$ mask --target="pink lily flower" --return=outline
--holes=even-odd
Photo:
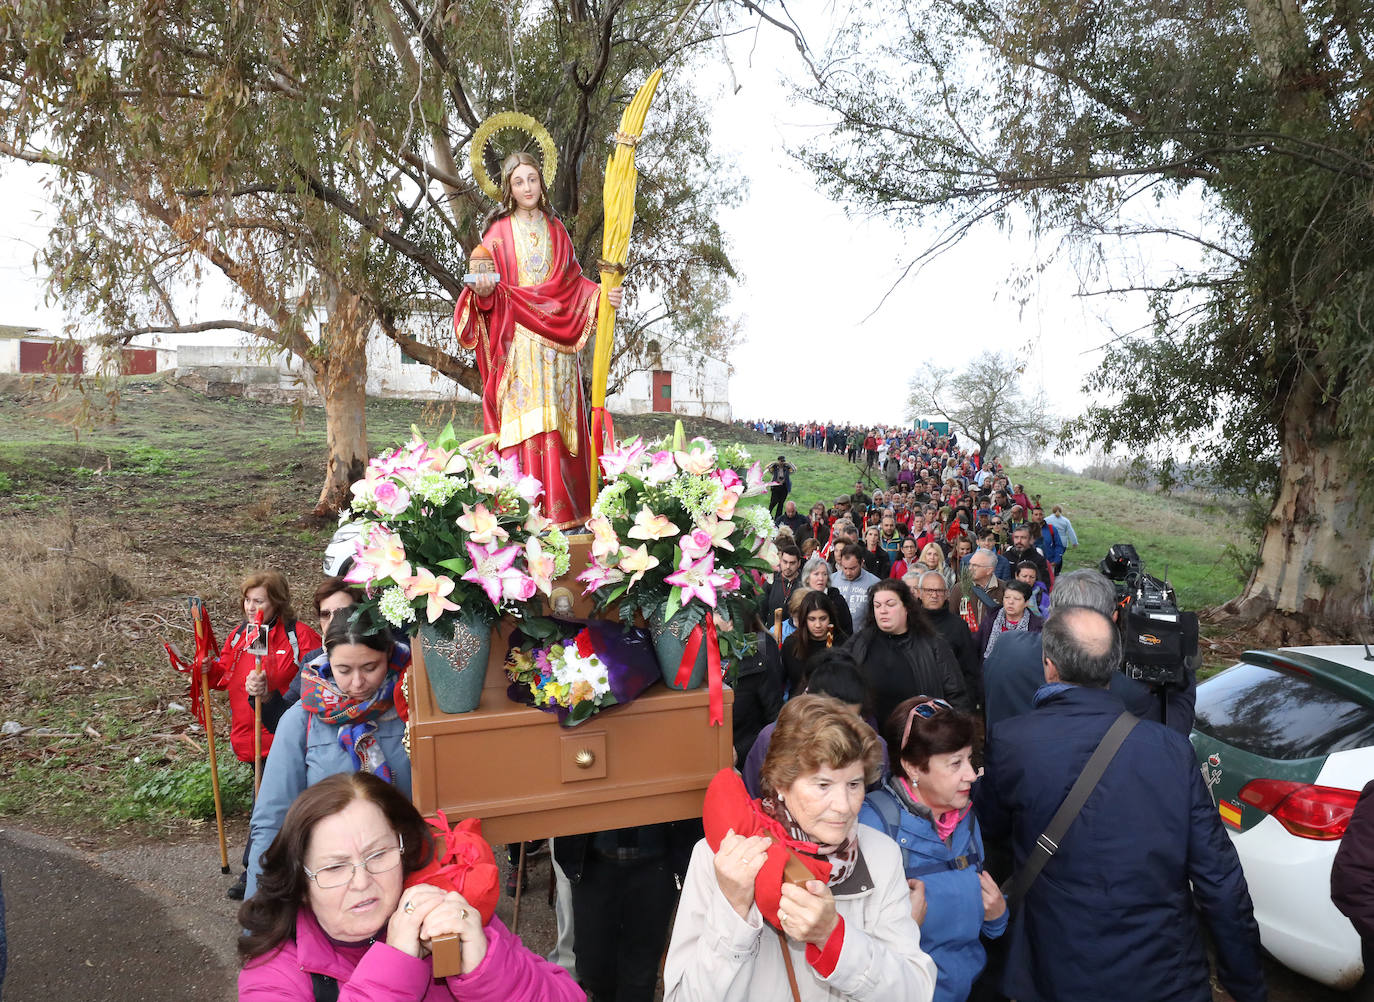
[[[544,531],[553,524],[551,519],[547,518],[536,509],[532,508],[527,516],[523,526],[525,532],[531,535],[538,535]]]
[[[552,580],[556,575],[556,560],[553,554],[545,551],[538,537],[528,539],[525,545],[525,555],[530,577],[534,583],[546,596],[550,594],[552,587]]]
[[[446,598],[455,589],[455,583],[450,577],[443,575],[436,576],[426,568],[418,567],[414,576],[400,582],[406,598],[412,601],[422,596],[427,597],[426,612],[427,621],[432,624],[446,611],[457,611],[460,607]]]
[[[484,504],[478,503],[474,509],[463,503],[464,514],[456,520],[457,527],[467,532],[473,542],[484,544],[493,544],[497,542],[503,542],[509,538],[509,533],[499,525],[496,515],[487,509]]]
[[[346,579],[351,583],[369,584],[375,580],[389,578],[398,582],[411,576],[411,567],[399,536],[379,526],[370,531],[365,543],[361,537],[356,543],[356,560]]]
[[[608,478],[615,478],[638,464],[645,453],[646,449],[640,437],[636,437],[626,442],[620,443],[617,448],[601,456],[600,461],[603,473]]]
[[[647,485],[653,486],[665,483],[677,475],[678,468],[672,453],[667,451],[660,451],[652,454],[650,465],[642,471],[642,478]]]
[[[645,505],[636,516],[632,527],[628,530],[627,535],[632,538],[646,540],[657,540],[678,534],[679,530],[666,516],[655,514]]]
[[[631,574],[627,588],[633,586],[643,575],[646,571],[659,565],[660,561],[647,553],[647,544],[642,544],[633,550],[627,547],[621,549],[620,569]]]
[[[737,473],[731,468],[724,469],[715,471],[712,475],[714,479],[718,480],[724,488],[730,488],[739,485],[743,482]]]
[[[709,554],[696,562],[684,556],[677,571],[665,578],[666,582],[681,589],[680,603],[684,606],[693,599],[699,599],[712,608],[716,607],[717,597],[714,579],[714,554]]]
[[[716,461],[716,450],[709,440],[703,437],[698,437],[691,440],[687,445],[686,451],[678,451],[674,453],[674,458],[678,466],[684,471],[691,474],[702,475],[708,473],[714,468]]]
[[[761,462],[755,462],[747,471],[745,497],[754,496],[762,493],[774,485],[774,482],[764,482]]]
[[[470,541],[466,545],[473,566],[462,575],[462,580],[479,585],[494,605],[500,605],[507,577],[512,575],[529,580],[526,576],[512,569],[512,565],[521,551],[521,547],[513,546],[497,549],[493,546],[483,546]]]
[[[544,492],[544,487],[540,480],[530,475],[522,475],[515,480],[514,488],[517,494],[532,506]]]
[[[720,519],[728,519],[732,517],[738,502],[743,492],[743,488],[737,485],[726,489],[722,500],[715,513]]]
[[[591,530],[594,536],[591,551],[593,558],[603,564],[612,564],[616,562],[620,549],[620,541],[610,521],[604,516],[595,516],[586,523],[587,528]]]
[[[619,583],[625,578],[625,573],[615,566],[604,566],[598,563],[593,563],[583,572],[575,579],[586,584],[583,594],[587,595],[603,587]]]

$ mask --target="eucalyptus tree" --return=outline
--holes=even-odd
[[[1271,500],[1254,571],[1230,612],[1272,623],[1276,632],[1323,624],[1348,630],[1368,620],[1374,539],[1371,475],[1374,463],[1374,226],[1370,209],[1374,7],[1335,0],[1296,4],[1288,0],[1125,0],[1108,4],[1055,0],[914,0],[880,4],[834,39],[810,97],[834,117],[834,131],[797,152],[834,195],[897,221],[934,227],[928,254],[955,243],[980,223],[1030,224],[1104,259],[1107,242],[1161,236],[1189,242],[1191,260],[1164,275],[1090,276],[1086,282],[1145,291],[1155,318],[1149,330],[1112,337],[1087,388],[1098,402],[1073,426],[1080,440],[1153,452],[1168,476],[1187,466]]]
[[[368,454],[363,413],[367,333],[375,325],[415,358],[471,389],[479,387],[473,359],[434,318],[450,310],[488,204],[465,165],[475,132],[491,113],[515,108],[545,123],[558,153],[551,199],[568,224],[583,263],[594,275],[600,240],[602,164],[621,109],[645,74],[661,65],[669,71],[640,151],[639,223],[631,253],[625,342],[631,350],[651,331],[695,343],[719,338],[721,298],[692,291],[734,277],[716,213],[739,195],[735,174],[718,170],[705,104],[691,89],[697,50],[712,37],[698,25],[704,2],[659,0],[455,3],[439,0],[424,9],[412,0],[75,0],[19,0],[0,9],[0,153],[54,166],[57,219],[44,255],[56,291],[112,341],[142,332],[227,327],[255,334],[269,350],[287,350],[300,359],[325,397],[331,456],[318,510],[337,508]],[[230,317],[190,322],[177,307],[177,287],[196,281],[205,267],[219,271],[236,294]],[[482,151],[489,170],[502,152],[531,140],[508,129]]]

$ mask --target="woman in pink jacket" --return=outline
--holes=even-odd
[[[322,997],[344,1002],[578,1002],[586,997],[563,969],[533,955],[495,916],[484,925],[478,909],[457,893],[425,883],[405,887],[407,877],[427,866],[433,853],[429,827],[409,801],[392,786],[365,772],[334,775],[305,790],[290,807],[279,833],[266,854],[257,894],[240,908],[239,921],[246,931],[238,946],[245,963],[238,980],[240,1002],[309,1002]],[[432,938],[449,934],[460,937],[462,962],[460,974],[436,981],[428,951]]]

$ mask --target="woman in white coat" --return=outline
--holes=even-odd
[[[923,909],[921,889],[908,887],[897,844],[880,831],[857,824],[866,786],[878,778],[881,754],[875,733],[835,699],[805,694],[791,700],[780,714],[762,771],[763,797],[756,805],[773,835],[725,833],[714,853],[705,840],[696,845],[680,900],[664,972],[665,1002],[803,1002],[837,999],[881,1002],[931,1002],[937,968],[920,947],[920,931],[913,914]],[[829,870],[828,880],[810,879],[803,886],[783,881],[777,867],[764,868],[783,848],[775,843],[779,833],[808,858],[813,872]],[[761,871],[774,876],[770,886]]]

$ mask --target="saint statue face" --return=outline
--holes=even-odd
[[[510,173],[509,180],[512,197],[519,208],[527,211],[535,209],[538,205],[542,194],[542,186],[537,168],[529,164],[519,164]]]

